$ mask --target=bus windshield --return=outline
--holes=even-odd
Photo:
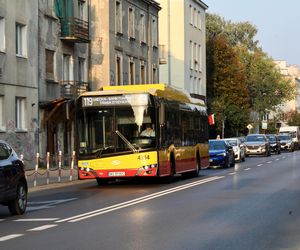
[[[135,152],[155,147],[156,142],[155,112],[147,94],[137,94],[133,97],[127,98],[126,95],[122,95],[123,100],[119,98],[116,106],[113,102],[118,100],[110,97],[110,102],[106,102],[101,105],[92,105],[79,109],[77,116],[77,124],[79,136],[79,156],[94,156],[95,158],[119,152]],[[125,101],[120,104],[120,100]],[[123,98],[125,96],[127,101]]]

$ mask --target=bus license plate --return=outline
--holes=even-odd
[[[110,172],[109,171],[108,176],[125,176],[125,172]]]

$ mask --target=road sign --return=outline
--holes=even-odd
[[[254,127],[250,124],[248,124],[247,127],[249,130],[253,128]]]

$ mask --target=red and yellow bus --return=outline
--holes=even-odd
[[[78,139],[77,145],[78,171],[79,179],[96,179],[99,185],[115,179],[138,177],[164,177],[171,180],[175,174],[188,174],[194,176],[198,176],[200,169],[209,167],[208,140],[208,123],[206,107],[202,101],[191,97],[183,91],[161,84],[146,84],[140,85],[108,86],[99,91],[85,92],[76,100],[76,120]],[[146,127],[152,127],[151,133],[145,133]]]

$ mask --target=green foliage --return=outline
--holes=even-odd
[[[238,131],[243,131],[250,120],[250,112],[253,111],[259,114],[260,120],[265,111],[275,110],[278,105],[293,98],[295,94],[295,88],[289,79],[282,76],[271,58],[258,47],[258,41],[254,39],[257,32],[257,28],[248,22],[233,23],[225,20],[217,15],[207,13],[206,17],[207,59],[207,92],[208,108],[209,112],[215,114],[216,125],[214,128],[219,132],[221,131],[222,121],[225,120],[225,126],[231,130],[229,134],[237,134]]]

